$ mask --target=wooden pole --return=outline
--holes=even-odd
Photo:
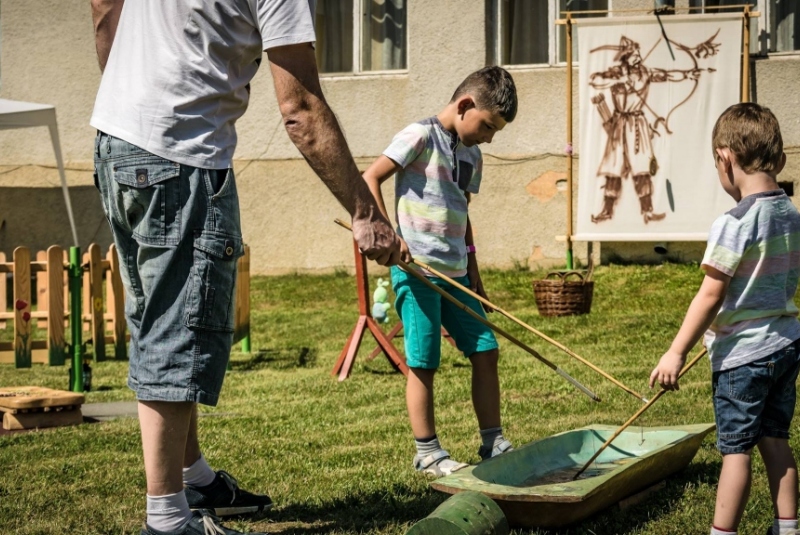
[[[573,477],[575,481],[607,447],[630,425],[662,396],[667,390],[662,389],[645,405],[642,407],[611,436],[595,453]],[[679,379],[700,360],[708,352],[705,348],[691,360],[680,372]]]
[[[587,360],[581,357],[563,345],[514,316],[473,291],[428,265],[413,259],[412,263],[440,278],[484,304],[490,307],[509,319],[561,350],[590,368],[609,380],[613,383],[638,399],[646,403],[648,400],[636,392],[626,386]]]
[[[432,283],[423,275],[411,267],[403,261],[399,261],[397,265],[431,289],[465,312],[477,321],[488,327],[533,356],[565,379],[578,389],[588,396],[594,401],[601,401],[598,396],[564,371],[537,352],[516,338],[479,315],[444,290]],[[335,218],[335,222],[346,229],[351,230],[350,224]]]
[[[742,102],[749,102],[750,100],[749,82],[750,76],[749,69],[750,27],[750,6],[745,4],[743,14],[743,41],[742,64],[742,93],[741,98]]]
[[[568,270],[573,269],[573,246],[572,242],[573,228],[572,224],[573,218],[573,157],[572,150],[573,134],[572,127],[573,123],[572,116],[572,20],[571,13],[567,13],[565,26],[566,38],[566,60],[567,64],[566,81],[566,105],[567,123],[566,127],[567,137],[566,151],[567,165],[567,211],[566,244],[567,249],[566,256],[566,266]]]

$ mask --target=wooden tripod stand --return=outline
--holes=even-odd
[[[356,242],[353,241],[355,257],[355,263],[359,313],[359,318],[330,374],[338,377],[339,382],[345,380],[351,373],[355,358],[361,343],[362,337],[367,329],[372,335],[389,362],[395,369],[407,376],[408,369],[402,356],[392,344],[391,339],[385,334],[372,317],[369,305],[369,285],[367,276],[366,259],[361,253]]]

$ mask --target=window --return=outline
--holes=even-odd
[[[509,66],[518,65],[552,65],[566,62],[566,32],[564,26],[556,27],[555,21],[563,16],[562,11],[582,11],[609,10],[609,0],[491,0],[487,6],[489,41],[487,63]],[[577,33],[573,33],[573,58],[577,58]],[[577,14],[573,17],[589,17],[606,16],[602,13]]]
[[[750,0],[757,5],[753,8],[760,12],[760,16],[751,20],[751,44],[750,51],[754,54],[764,54],[780,52],[800,51],[800,2],[796,0]],[[718,10],[708,10],[704,8],[731,5],[740,5],[744,3],[737,0],[690,0],[690,7],[701,8],[699,12],[705,12],[710,13],[722,11],[742,12],[742,7]]]
[[[317,0],[315,23],[317,37],[316,52],[318,67],[321,73],[357,73],[406,69],[407,34],[406,21],[406,8],[407,0]]]

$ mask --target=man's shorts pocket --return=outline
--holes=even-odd
[[[186,295],[186,325],[191,328],[195,328],[226,332],[234,332],[234,299],[237,259],[245,253],[241,237],[210,231],[201,231],[194,237],[193,263]]]
[[[119,215],[130,227],[134,238],[150,245],[173,245],[178,243],[180,238],[180,175],[180,165],[154,155],[144,154],[123,157],[111,162],[115,186],[118,190]]]

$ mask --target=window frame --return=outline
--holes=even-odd
[[[502,52],[503,30],[501,26],[503,18],[502,6],[505,0],[490,0],[487,9],[487,36],[491,41],[491,46],[487,48],[487,64],[495,64],[509,70],[524,70],[554,68],[563,68],[567,66],[567,62],[558,60],[561,51],[559,34],[561,26],[556,26],[556,21],[562,18],[560,11],[560,0],[547,0],[548,12],[548,63],[514,64],[503,64],[502,59]],[[614,0],[608,0],[608,11],[612,10]],[[573,57],[573,67],[578,65],[577,59]]]
[[[364,53],[363,54],[364,43],[363,24],[366,12],[363,7],[365,2],[369,2],[371,0],[353,0],[353,54],[352,59],[353,71],[346,71],[323,73],[319,73],[320,78],[341,78],[364,77],[374,76],[383,77],[408,74],[409,68],[409,56],[408,7],[409,1],[407,0],[404,8],[406,12],[405,52],[406,66],[402,69],[378,70],[364,70],[362,64]]]

